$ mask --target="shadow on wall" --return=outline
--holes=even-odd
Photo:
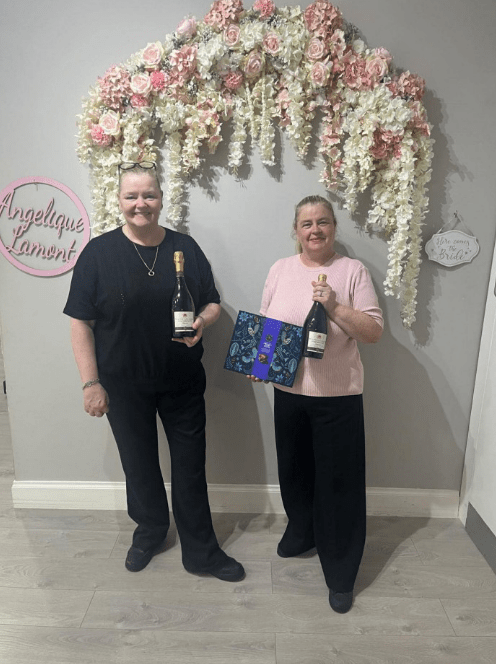
[[[392,334],[386,315],[385,297],[380,287],[384,276],[344,245],[336,241],[335,246],[337,253],[361,260],[370,271],[385,319],[383,336],[378,344],[359,344],[360,355],[364,366],[364,406],[367,447],[367,485],[373,487],[397,487],[427,489],[434,487],[441,489],[458,490],[461,480],[467,424],[459,403],[444,374],[431,362],[428,370],[419,362],[414,346],[403,346]],[[445,407],[456,416],[448,419],[432,381],[433,376],[442,388]],[[420,353],[424,362],[428,361],[425,354]],[[439,452],[433,457],[431,449],[435,449]]]
[[[386,322],[384,334],[380,343],[371,347],[362,345],[360,350],[365,372],[364,406],[367,436],[367,484],[371,486],[458,490],[460,486],[464,455],[464,450],[458,445],[463,445],[466,435],[466,419],[455,396],[442,372],[438,372],[438,383],[443,385],[444,404],[451,402],[449,412],[456,414],[452,419],[448,419],[427,370],[407,347],[401,345],[391,334]],[[430,371],[435,373],[435,366]]]

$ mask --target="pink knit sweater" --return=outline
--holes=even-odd
[[[271,267],[264,288],[260,313],[265,316],[302,326],[313,303],[312,296],[313,290],[311,282],[317,281],[319,273],[326,274],[328,283],[336,293],[338,303],[349,306],[366,313],[383,326],[383,318],[368,271],[360,261],[336,254],[325,265],[315,268],[309,268],[302,263],[299,254],[278,261]],[[301,357],[295,381],[292,388],[276,385],[277,389],[308,396],[339,396],[361,394],[363,390],[363,368],[356,341],[328,318],[328,334],[323,360]]]

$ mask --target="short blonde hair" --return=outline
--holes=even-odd
[[[163,197],[163,193],[157,170],[157,168],[143,168],[136,164],[133,168],[122,170],[119,169],[118,192],[120,193],[121,187],[121,182],[123,177],[127,174],[144,174],[148,175],[154,179],[156,183],[162,197]]]
[[[323,197],[319,195],[309,195],[302,199],[295,207],[295,211],[293,224],[293,228],[296,229],[298,218],[300,212],[302,207],[306,205],[314,205],[321,204],[325,206],[331,214],[335,225],[337,224],[336,220],[333,207],[330,201]]]
[[[333,207],[330,201],[319,195],[310,195],[303,198],[295,207],[295,211],[292,232],[292,236],[296,241],[296,253],[302,253],[302,247],[299,241],[297,240],[295,235],[299,214],[302,208],[306,205],[316,205],[321,204],[325,206],[331,214],[335,227],[337,224]]]

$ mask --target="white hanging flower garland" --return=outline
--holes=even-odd
[[[305,157],[311,140],[312,122],[318,110],[323,115],[319,154],[324,165],[320,182],[342,197],[344,206],[353,213],[358,195],[370,187],[372,201],[367,222],[370,228],[387,232],[389,249],[385,293],[401,299],[403,324],[409,328],[415,320],[418,272],[420,268],[421,228],[428,207],[427,186],[431,176],[432,142],[429,125],[422,102],[424,80],[408,72],[395,75],[389,53],[383,48],[369,49],[355,34],[355,29],[345,22],[339,10],[326,0],[318,0],[303,11],[298,7],[277,8],[271,0],[256,0],[251,9],[244,10],[241,0],[216,0],[202,22],[190,17],[183,20],[174,33],[132,55],[125,63],[111,67],[90,91],[79,117],[78,156],[82,162],[90,162],[93,182],[94,234],[100,234],[123,224],[118,205],[117,182],[118,164],[124,161],[158,160],[166,136],[169,150],[168,217],[173,223],[181,220],[183,190],[191,173],[201,165],[200,148],[206,144],[212,154],[221,141],[222,124],[232,120],[233,128],[228,159],[229,168],[235,176],[242,163],[248,132],[259,147],[262,161],[269,166],[274,165],[275,120],[285,130],[300,159]]]

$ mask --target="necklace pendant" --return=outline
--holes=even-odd
[[[133,242],[134,247],[140,259],[148,271],[148,276],[152,277],[156,275],[153,269],[156,263],[158,255],[158,253],[160,245],[158,245],[156,249],[155,258],[151,267],[147,265],[140,253],[135,243]]]

